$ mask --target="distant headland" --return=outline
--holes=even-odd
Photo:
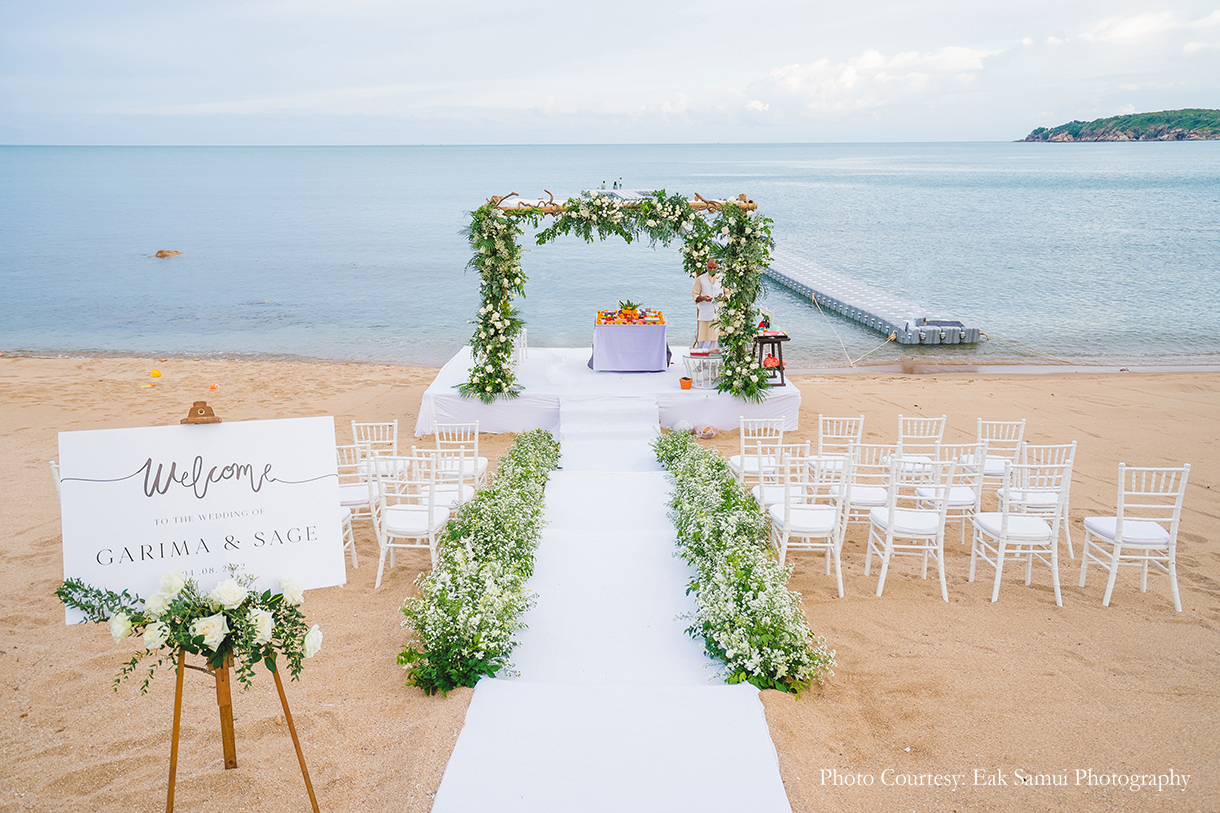
[[[1036,127],[1022,142],[1075,142],[1220,140],[1220,110],[1206,109],[1184,109],[1179,110],[1134,114],[1098,119],[1088,122],[1075,121],[1050,128]]]

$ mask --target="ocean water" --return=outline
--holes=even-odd
[[[775,223],[776,247],[981,328],[994,340],[971,346],[880,348],[863,362],[886,364],[912,357],[922,364],[1052,363],[1048,355],[1080,364],[1181,365],[1220,364],[1220,142],[1129,144],[1026,144],[1022,143],[278,148],[0,147],[0,349],[7,354],[296,358],[440,365],[465,344],[480,299],[462,230],[469,212],[493,194],[567,197],[622,177],[626,187],[724,197],[746,192]],[[587,346],[595,311],[629,298],[666,311],[672,344],[693,339],[694,312],[676,248],[609,241],[588,245],[573,237],[527,253],[528,297],[519,302],[533,346]],[[817,309],[782,287],[768,284],[763,304],[792,337],[784,352],[791,368],[836,368],[883,344],[884,336]],[[185,252],[171,260],[151,257],[160,248]]]

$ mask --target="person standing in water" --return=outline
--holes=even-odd
[[[718,329],[714,324],[719,306],[718,301],[724,294],[715,259],[708,259],[706,271],[696,278],[692,291],[692,295],[697,309],[697,334],[696,341],[692,348],[707,349],[713,353],[720,353],[718,342]]]

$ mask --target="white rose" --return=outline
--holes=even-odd
[[[322,645],[323,635],[318,625],[314,625],[304,638],[304,653],[305,657],[311,657],[319,651]]]
[[[729,228],[726,226],[721,228],[721,233],[726,235],[729,234]]]
[[[191,633],[193,637],[203,636],[205,646],[214,651],[218,648],[230,631],[227,623],[227,619],[223,613],[218,613],[214,615],[197,619],[191,623]]]
[[[171,571],[164,574],[160,581],[159,588],[159,592],[163,594],[167,600],[171,600],[176,597],[185,585],[185,579],[183,575],[180,571]]]
[[[247,589],[239,584],[235,579],[229,578],[217,585],[209,595],[209,599],[225,609],[233,609],[241,605],[245,600],[248,594]]]
[[[132,625],[128,614],[124,612],[118,612],[109,619],[109,625],[112,636],[116,643],[121,641],[129,637],[132,631]]]
[[[303,603],[304,598],[302,589],[296,581],[287,577],[282,577],[280,581],[280,588],[284,598],[287,603],[293,605],[299,605]]]
[[[271,640],[274,630],[275,623],[273,614],[267,610],[256,608],[250,608],[248,618],[256,633],[253,643],[257,646],[264,645]]]
[[[752,382],[756,382],[758,381],[758,377],[755,373],[755,375],[751,375],[750,378]]]
[[[151,651],[162,647],[168,639],[169,633],[169,627],[166,623],[159,621],[155,621],[148,625],[145,629],[143,637],[143,642],[146,649]]]
[[[145,601],[145,610],[146,614],[156,617],[161,616],[166,610],[169,604],[169,600],[163,592],[158,592]]]

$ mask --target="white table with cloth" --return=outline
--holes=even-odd
[[[617,325],[595,325],[592,356],[588,366],[595,371],[632,372],[660,372],[669,369],[670,353],[667,345],[665,324],[621,324]]]

